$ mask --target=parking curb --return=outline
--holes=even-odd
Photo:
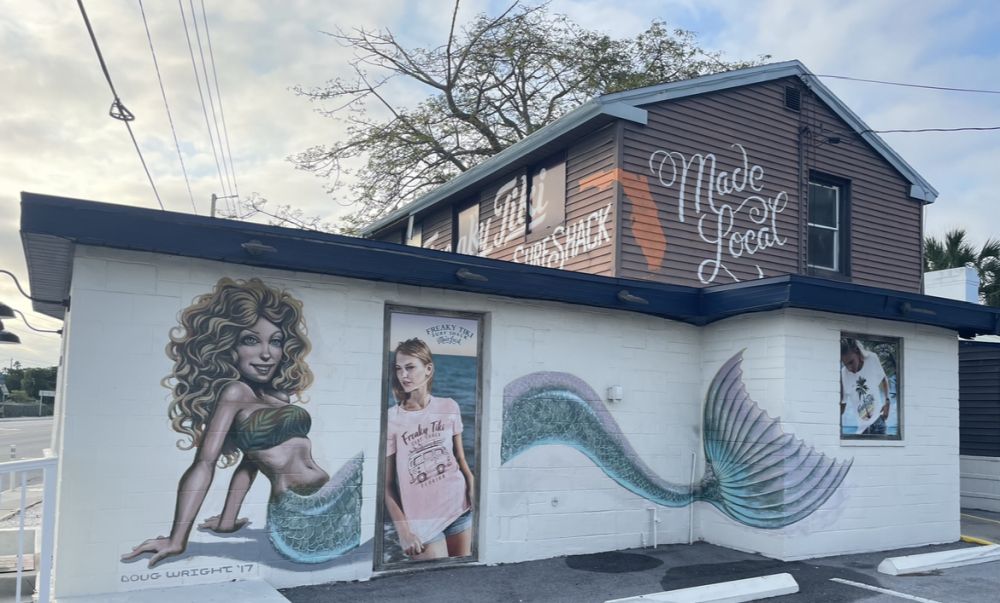
[[[720,603],[740,603],[800,592],[798,584],[790,574],[785,573],[770,575],[661,592],[610,600],[605,603]]]
[[[891,575],[905,575],[987,562],[1000,561],[1000,545],[990,545],[982,547],[957,549],[915,555],[886,558],[878,566],[878,572]]]

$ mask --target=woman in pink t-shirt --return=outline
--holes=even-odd
[[[394,351],[394,370],[392,388],[397,404],[388,410],[386,449],[385,494],[386,508],[395,526],[404,553],[415,560],[471,556],[474,477],[466,461],[462,441],[463,427],[459,407],[453,399],[436,397],[431,394],[434,372],[433,358],[427,343],[414,338],[399,343]]]

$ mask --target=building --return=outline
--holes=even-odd
[[[920,204],[933,200],[935,191],[795,62],[600,98],[371,229],[368,240],[24,193],[21,233],[34,295],[36,310],[65,319],[55,447],[60,459],[56,535],[56,595],[61,597],[259,576],[278,586],[371,578],[381,572],[454,563],[497,563],[699,540],[788,560],[958,540],[959,535],[958,343],[956,335],[997,334],[998,310],[920,294]],[[422,545],[438,559],[416,563]],[[148,568],[156,551],[173,553]]]
[[[364,234],[377,239],[587,273],[694,286],[728,284],[783,274],[806,274],[905,291],[920,292],[922,205],[935,200],[937,192],[799,62],[792,61],[713,75],[599,97],[410,205],[369,226]]]

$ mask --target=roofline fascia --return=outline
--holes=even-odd
[[[486,177],[500,172],[526,156],[572,133],[581,127],[602,116],[623,119],[645,125],[648,117],[647,111],[622,102],[608,102],[600,97],[591,100],[559,119],[545,126],[534,133],[454,178],[415,201],[394,211],[360,230],[361,235],[366,237],[415,215],[444,199],[457,195]]]
[[[813,74],[803,67],[804,72],[800,76],[803,82],[815,93],[842,119],[855,129],[856,133],[873,147],[898,171],[911,183],[909,196],[926,204],[934,202],[938,196],[938,191],[898,154],[859,117]]]
[[[651,86],[644,88],[613,93],[599,97],[606,101],[626,102],[631,105],[638,106],[707,93],[774,80],[783,77],[797,76],[809,72],[801,62],[794,60],[744,69],[701,76],[693,80],[684,80]]]
[[[980,334],[1000,334],[1000,309],[959,301],[799,275],[784,275],[757,281],[701,288],[586,274],[324,233],[26,193],[22,193],[21,233],[27,249],[30,245],[28,234],[62,238],[73,244],[169,255],[281,270],[463,291],[506,297],[577,304],[592,307],[635,312],[701,326],[733,316],[786,308],[793,308],[920,324],[951,330],[964,337]],[[34,279],[33,271],[48,261],[45,257],[28,257],[29,278]],[[67,289],[72,277],[71,265],[62,274]],[[466,278],[470,271],[480,278]]]

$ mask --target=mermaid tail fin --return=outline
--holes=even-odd
[[[596,392],[582,380],[570,374],[555,372],[537,372],[515,379],[505,387],[501,452],[501,462],[505,463],[534,445],[559,444],[573,447],[585,455],[609,477],[628,490],[660,505],[679,508],[693,501],[691,486],[673,484],[662,479],[642,461]]]
[[[344,464],[318,491],[305,495],[288,490],[269,502],[268,509],[268,534],[273,545],[284,557],[298,563],[320,563],[328,561],[358,546],[360,542],[361,524],[361,495],[363,460],[363,453],[359,453]]]
[[[852,461],[838,461],[816,451],[794,436],[783,432],[779,421],[768,416],[749,396],[743,383],[740,352],[727,361],[716,374],[707,393],[704,414],[704,449],[709,467],[696,495],[698,499],[709,502],[734,519],[751,526],[761,528],[779,528],[797,522],[815,511],[834,493],[849,471]]]

